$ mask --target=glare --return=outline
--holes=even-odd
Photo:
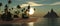
[[[29,12],[29,16],[30,15],[34,14],[34,8],[30,8]]]
[[[27,24],[30,26],[34,26],[34,22],[31,22]]]

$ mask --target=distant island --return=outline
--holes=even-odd
[[[50,13],[49,11],[44,17],[45,18],[58,18],[59,17],[56,12],[52,11],[54,10],[52,8]]]

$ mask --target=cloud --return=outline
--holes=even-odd
[[[51,4],[49,5],[60,5],[60,2],[56,2]]]
[[[38,4],[34,2],[29,2],[26,4],[22,4],[21,7],[24,7],[29,5],[32,6],[44,6],[44,4]]]
[[[25,4],[22,4],[21,7],[24,7],[29,5],[32,6],[51,6],[52,4],[52,6],[56,5],[60,5],[60,2],[56,2],[51,4],[40,4],[33,2],[29,2]]]

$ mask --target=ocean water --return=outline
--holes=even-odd
[[[60,26],[60,18],[39,18],[38,22],[34,24],[36,25],[33,26]]]
[[[39,17],[35,23],[31,25],[36,26],[60,26],[60,18],[48,18],[40,17],[42,18]],[[30,26],[26,24],[23,24],[25,25],[20,24],[0,24],[0,26]]]

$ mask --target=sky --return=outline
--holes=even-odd
[[[23,8],[24,7],[26,7],[30,4],[31,7],[36,9],[34,14],[32,15],[37,16],[45,16],[43,15],[47,14],[48,10],[50,12],[53,7],[53,9],[60,17],[60,0],[12,0],[12,2],[9,6],[10,8],[14,7],[12,8],[16,8],[17,5],[19,5]],[[3,3],[2,10],[4,9],[4,5],[8,4],[8,1],[7,3],[8,0],[0,0],[0,2],[2,2]]]

